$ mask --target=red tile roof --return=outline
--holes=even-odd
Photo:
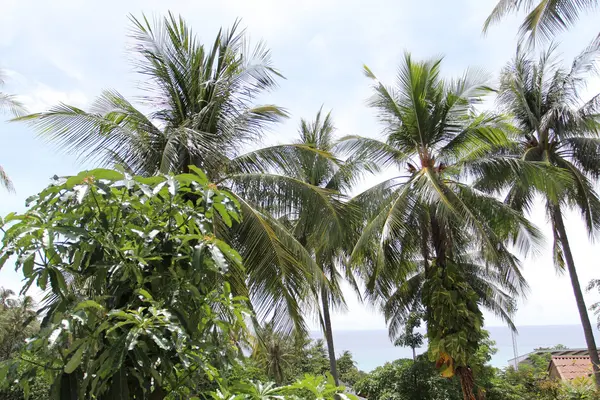
[[[559,376],[561,380],[570,380],[581,377],[588,377],[592,375],[592,365],[589,356],[552,356],[549,368],[550,370],[554,364]]]

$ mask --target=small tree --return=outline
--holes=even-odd
[[[8,359],[14,353],[25,344],[25,339],[36,332],[39,327],[36,319],[35,304],[32,298],[27,295],[17,299],[13,298],[14,293],[10,289],[0,288],[0,361]]]
[[[413,356],[413,361],[416,361],[416,349],[423,345],[424,336],[419,332],[415,332],[415,329],[420,327],[421,323],[422,315],[419,313],[412,312],[409,316],[404,326],[404,331],[395,341],[393,345],[403,347],[411,347]]]
[[[52,399],[162,399],[169,395],[192,396],[212,390],[220,369],[229,364],[239,352],[236,344],[244,327],[245,300],[234,296],[226,279],[230,269],[242,268],[239,255],[224,242],[215,238],[214,215],[218,213],[224,224],[217,228],[223,230],[240,218],[237,203],[229,193],[217,189],[198,168],[190,167],[193,173],[174,176],[134,177],[111,170],[98,169],[67,178],[56,178],[52,185],[28,200],[29,210],[21,215],[9,214],[0,224],[5,233],[0,254],[1,265],[12,255],[26,280],[22,293],[34,284],[49,293],[44,300],[42,328],[26,350],[35,357],[35,365],[27,354],[0,367],[0,376],[12,375],[18,371],[35,371],[30,376],[45,373],[52,382]],[[24,378],[21,382],[27,392],[28,380]]]

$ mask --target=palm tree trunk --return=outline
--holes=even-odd
[[[331,374],[334,379],[335,384],[339,386],[339,379],[337,369],[337,364],[335,356],[334,344],[333,339],[329,305],[327,293],[325,288],[322,288],[321,299],[322,297],[323,315],[324,324],[323,328],[328,350]]]
[[[581,321],[588,350],[592,364],[595,380],[596,388],[600,390],[600,362],[593,332],[586,306],[583,296],[569,243],[561,212],[560,206],[554,207],[553,216],[555,227],[558,233],[559,239],[561,243],[567,266]]]
[[[463,394],[463,400],[477,400],[474,393],[474,379],[472,371],[469,367],[465,367],[461,366],[456,368],[456,373],[458,376],[460,381]]]
[[[416,362],[416,348],[414,347],[412,347],[413,362]]]

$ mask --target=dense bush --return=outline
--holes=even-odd
[[[136,177],[110,170],[87,171],[67,179],[56,179],[52,185],[29,200],[31,207],[22,215],[9,214],[0,224],[6,231],[0,253],[2,264],[11,256],[26,278],[24,290],[35,284],[42,290],[48,290],[42,311],[45,315],[39,331],[20,356],[2,364],[0,375],[9,377],[3,382],[13,382],[16,378],[26,392],[34,385],[36,376],[42,376],[52,382],[52,397],[63,399],[95,398],[100,399],[140,399],[151,395],[153,399],[207,393],[218,386],[220,371],[233,364],[240,353],[238,339],[244,337],[246,306],[245,298],[235,296],[236,287],[230,286],[227,279],[229,269],[242,268],[240,256],[228,245],[213,235],[217,220],[212,217],[218,213],[221,231],[240,218],[236,201],[226,192],[217,190],[197,168],[190,167],[195,173],[174,176]],[[36,358],[35,364],[24,360]]]
[[[359,395],[369,399],[382,400],[435,400],[439,399],[458,400],[463,397],[455,379],[451,380],[441,377],[434,364],[428,360],[426,356],[418,356],[416,362],[408,359],[400,359],[384,365],[375,369],[364,378],[357,382],[354,388]]]

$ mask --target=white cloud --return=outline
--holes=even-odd
[[[24,104],[30,112],[38,112],[45,111],[54,106],[62,103],[79,107],[84,107],[88,102],[87,96],[82,92],[78,90],[60,91],[41,83],[37,83],[32,91],[18,97]]]

